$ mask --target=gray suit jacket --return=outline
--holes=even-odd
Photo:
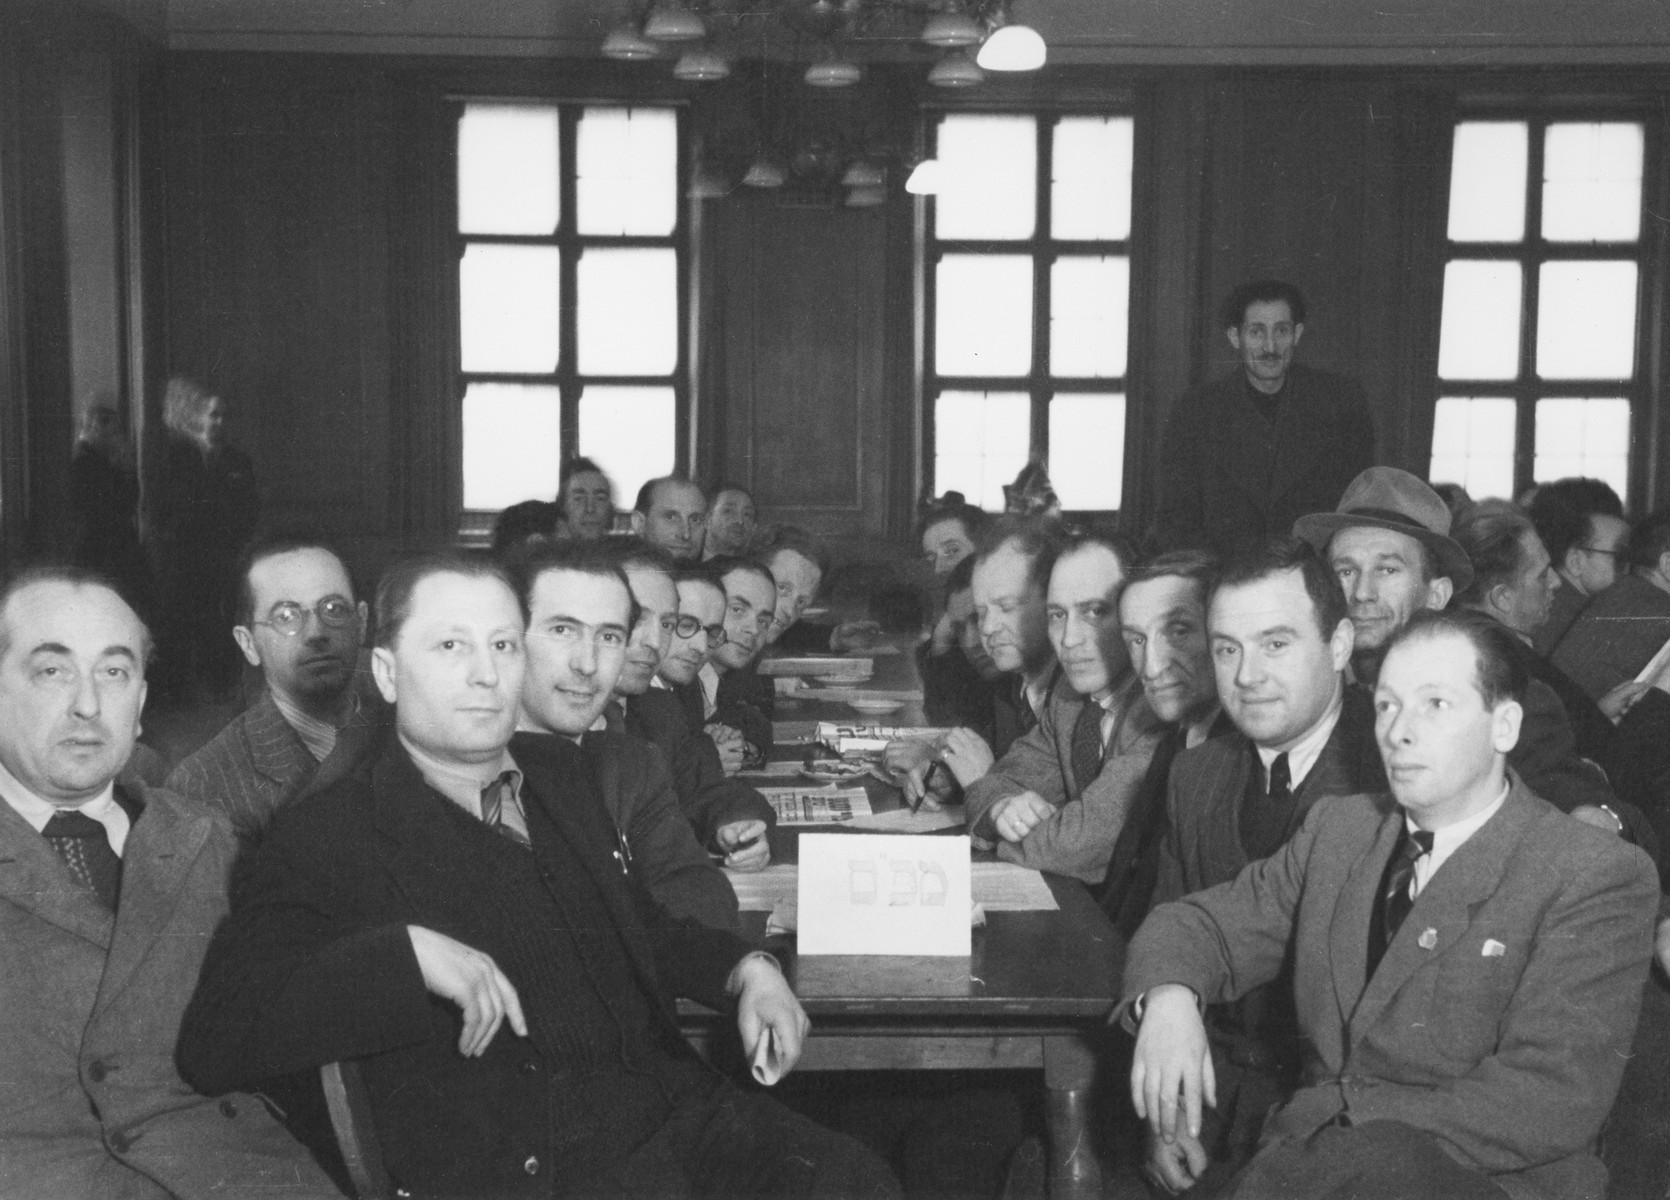
[[[223,810],[241,842],[248,846],[260,841],[274,814],[286,804],[350,773],[361,764],[375,758],[392,725],[392,710],[379,698],[361,692],[361,710],[340,736],[335,750],[322,762],[317,762],[265,689],[258,700],[195,753],[181,761],[167,781],[168,788],[193,801]]]
[[[1372,979],[1366,978],[1368,926],[1384,871],[1405,818],[1389,796],[1354,796],[1316,807],[1281,853],[1251,865],[1232,881],[1156,909],[1131,943],[1123,986],[1126,1002],[1165,982],[1184,983],[1209,1002],[1223,1002],[1276,977],[1290,954],[1294,962],[1294,991],[1306,1053],[1301,1087],[1265,1126],[1265,1141],[1305,1138],[1343,1112],[1356,1122],[1393,1119],[1429,1132],[1460,1162],[1488,1174],[1513,1197],[1601,1197],[1607,1177],[1593,1145],[1616,1095],[1639,1011],[1657,907],[1656,875],[1643,851],[1557,812],[1516,779],[1504,807],[1449,858],[1423,889]]]
[[[260,1200],[338,1197],[339,1192],[256,1098],[241,1094],[212,1100],[192,1092],[175,1071],[174,1051],[183,1012],[193,991],[210,935],[227,912],[226,882],[236,845],[224,819],[162,790],[129,789],[144,806],[127,839],[118,914],[114,917],[74,883],[61,858],[11,806],[0,800],[0,1186],[0,1196],[31,1200]]]
[[[1099,776],[1081,793],[1070,769],[1073,728],[1086,701],[1058,676],[1038,725],[1017,739],[984,777],[969,787],[966,797],[967,825],[972,834],[997,842],[998,857],[1037,869],[1072,876],[1090,884],[1102,884],[1116,841],[1145,778],[1150,761],[1166,729],[1146,703],[1139,681],[1132,675],[1119,687],[1114,709],[1119,715]],[[1017,844],[999,840],[988,816],[998,801],[1031,790],[1055,806],[1055,811]]]

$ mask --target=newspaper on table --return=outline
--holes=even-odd
[[[868,796],[862,787],[845,788],[823,787],[766,787],[758,790],[775,809],[779,826],[797,826],[839,824],[850,822],[856,818],[871,816],[872,810]]]
[[[865,754],[879,754],[890,742],[902,740],[920,740],[929,741],[941,739],[951,731],[947,728],[917,727],[895,727],[818,721],[813,739],[842,757]]]

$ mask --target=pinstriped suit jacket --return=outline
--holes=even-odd
[[[350,773],[361,762],[374,757],[392,723],[392,711],[381,699],[362,692],[360,716],[368,728],[342,734],[336,750],[323,762],[318,762],[283,716],[268,691],[263,691],[259,700],[198,751],[181,762],[167,781],[168,789],[198,803],[219,809],[227,815],[242,846],[258,844],[275,812],[308,790]]]

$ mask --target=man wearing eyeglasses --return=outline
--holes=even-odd
[[[286,534],[262,539],[246,555],[240,575],[240,623],[231,632],[248,662],[262,671],[265,688],[259,700],[175,769],[166,786],[190,799],[223,809],[245,848],[259,842],[275,811],[299,797],[350,773],[379,747],[391,725],[388,709],[357,664],[368,610],[357,600],[340,555],[317,538]]]

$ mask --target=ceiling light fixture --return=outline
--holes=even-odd
[[[706,26],[701,17],[677,0],[664,0],[651,9],[643,24],[643,36],[653,42],[675,43],[701,40],[707,33]]]
[[[955,50],[943,57],[928,73],[928,82],[936,87],[957,88],[972,86],[983,82],[985,74],[966,50]]]
[[[628,22],[613,28],[602,43],[601,53],[608,58],[624,61],[635,61],[656,58],[659,54],[659,45],[645,38],[636,24]]]
[[[690,82],[714,82],[728,77],[731,72],[730,63],[722,56],[708,47],[695,47],[684,52],[674,65],[673,72],[675,78]]]
[[[1030,71],[1042,68],[1046,62],[1047,49],[1042,37],[1028,25],[1006,24],[994,30],[982,46],[976,60],[979,67],[993,71]]]
[[[943,170],[941,164],[937,159],[924,159],[918,163],[906,180],[905,191],[915,195],[937,195],[942,188]]]

